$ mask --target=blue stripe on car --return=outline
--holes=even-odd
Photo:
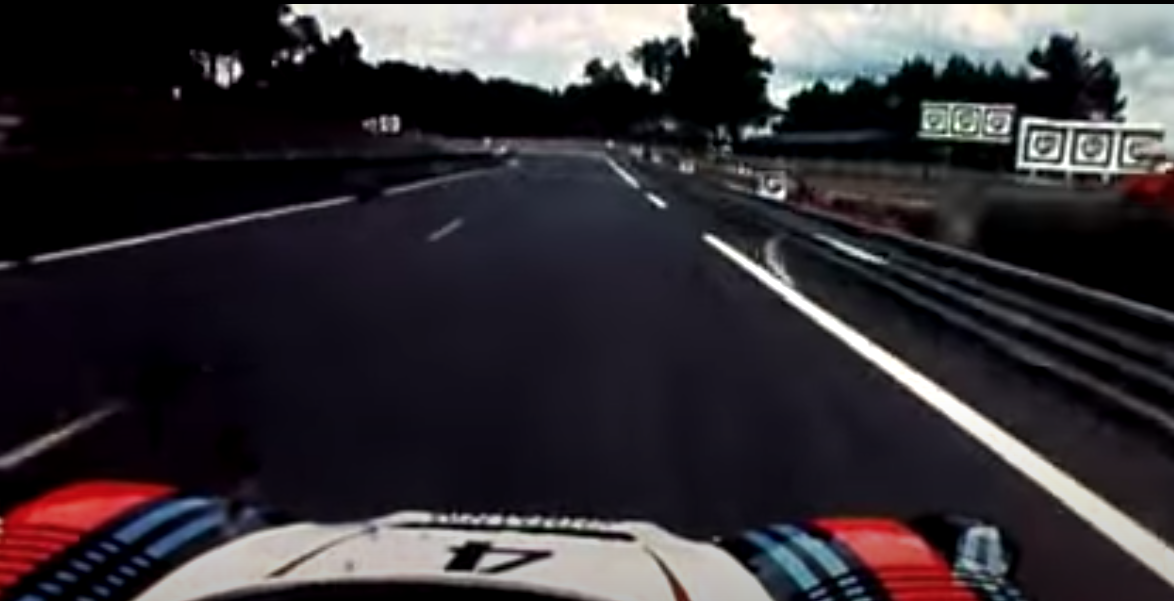
[[[194,521],[164,537],[148,547],[146,552],[148,556],[158,559],[165,557],[176,551],[182,546],[224,524],[224,516],[218,512]]]
[[[844,559],[837,553],[836,549],[823,540],[793,526],[786,525],[773,528],[774,531],[815,559],[820,565],[839,586],[848,599],[856,599],[860,601],[871,601],[872,596],[868,595]]]
[[[832,578],[837,578],[848,575],[850,570],[844,561],[825,544],[811,535],[792,526],[781,526],[773,528],[776,532],[788,539],[813,557]]]
[[[748,540],[760,548],[762,552],[784,570],[794,581],[800,590],[807,592],[819,586],[819,579],[807,568],[802,559],[780,544],[772,540],[768,537],[758,532],[751,532],[746,535]]]
[[[213,502],[207,499],[191,498],[167,503],[131,523],[115,533],[114,538],[126,544],[132,544],[151,530],[168,521],[188,513],[204,510],[214,506]]]

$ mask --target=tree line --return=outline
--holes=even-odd
[[[776,130],[780,143],[796,132],[874,132],[867,143],[837,145],[835,136],[826,136],[824,144],[792,144],[787,150],[794,154],[806,153],[819,156],[912,159],[917,160],[938,159],[948,150],[954,163],[985,167],[1008,167],[1013,163],[1014,148],[977,145],[947,145],[917,141],[922,101],[949,101],[1014,104],[1021,115],[1078,120],[1123,120],[1127,102],[1123,96],[1121,79],[1111,58],[1097,55],[1074,34],[1055,33],[1027,53],[1022,64],[1010,65],[997,61],[983,63],[957,53],[938,65],[922,55],[909,58],[889,75],[878,77],[858,76],[839,88],[820,80],[795,93],[789,100]]]
[[[1040,47],[1030,50],[1023,65],[1010,66],[1000,62],[980,63],[957,53],[939,66],[923,56],[911,57],[885,77],[857,77],[838,89],[820,80],[790,97],[779,131],[845,130],[871,128],[895,129],[904,133],[916,133],[921,101],[932,100],[1016,104],[1021,113],[1057,119],[1120,119],[1127,104],[1121,94],[1121,80],[1110,58],[1095,56],[1075,35],[1053,34]]]
[[[408,127],[451,135],[626,136],[673,136],[705,142],[737,139],[746,126],[775,121],[780,132],[881,128],[907,135],[916,130],[920,101],[932,99],[1016,103],[1023,112],[1052,117],[1120,117],[1125,107],[1113,62],[1086,49],[1075,36],[1056,35],[1028,55],[1026,65],[982,64],[958,54],[939,67],[924,57],[912,58],[883,78],[858,77],[840,89],[821,81],[799,92],[782,108],[771,105],[767,92],[772,63],[754,52],[754,40],[746,24],[724,4],[683,4],[690,28],[687,37],[660,37],[640,42],[623,58],[588,60],[579,82],[556,89],[458,71],[444,71],[394,60],[364,61],[361,39],[352,31],[327,32],[314,17],[297,13],[285,4],[199,5],[185,2],[156,5],[83,4],[65,11],[31,2],[12,9],[0,34],[0,106],[14,98],[45,132],[89,136],[104,127],[125,136],[132,120],[145,132],[170,133],[161,121],[190,119],[202,130],[261,128],[266,122],[287,135],[291,124],[344,124],[355,129],[364,117],[398,113]],[[637,66],[640,76],[633,81],[621,64],[627,59]]]
[[[126,138],[136,127],[145,133],[174,133],[162,124],[170,120],[190,119],[202,130],[256,128],[263,122],[280,122],[285,132],[290,122],[356,124],[369,115],[399,114],[408,127],[454,135],[574,135],[619,136],[655,129],[653,122],[671,113],[701,131],[731,131],[771,109],[765,93],[769,63],[749,52],[754,39],[723,4],[686,5],[693,32],[688,40],[662,41],[673,46],[671,54],[656,55],[649,44],[636,57],[645,71],[657,69],[655,78],[633,83],[619,63],[593,59],[584,66],[582,80],[556,90],[499,78],[483,78],[466,71],[444,71],[394,60],[364,61],[361,39],[351,30],[328,33],[313,16],[298,14],[287,4],[250,4],[231,7],[185,3],[158,5],[82,5],[67,12],[32,2],[12,9],[0,38],[0,112],[14,103],[40,127],[32,128],[46,138],[116,135]],[[709,92],[724,89],[719,98]]]

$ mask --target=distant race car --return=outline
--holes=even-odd
[[[786,600],[1015,601],[1023,598],[1011,583],[1012,549],[998,528],[975,520],[939,517],[905,522],[869,519],[827,520],[765,528],[709,542],[687,540],[649,523],[621,523],[559,518],[400,513],[356,523],[329,525],[295,521],[221,498],[183,495],[170,487],[117,482],[88,482],[57,489],[10,511],[0,522],[0,601],[181,601],[185,600],[350,601],[451,599],[477,601],[781,601]]]

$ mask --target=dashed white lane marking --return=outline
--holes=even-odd
[[[865,250],[846,242],[824,234],[815,234],[815,237],[828,246],[846,256],[868,263],[875,265],[888,265],[887,259]]]
[[[92,429],[121,412],[125,406],[118,404],[111,404],[84,415],[61,427],[23,444],[7,452],[0,456],[0,472],[13,470],[60,445]]]
[[[646,198],[652,205],[661,210],[666,210],[668,206],[667,202],[655,194],[651,192],[646,192],[645,195]]]
[[[465,222],[463,218],[456,218],[449,222],[445,225],[431,233],[427,238],[429,243],[435,243],[440,241],[454,233],[463,226]]]
[[[745,271],[791,306],[910,392],[913,396],[938,413],[1035,484],[1168,585],[1174,588],[1174,550],[1159,537],[1024,443],[942,387],[846,324],[837,317],[773,276],[769,271],[713,235],[705,234],[704,241],[721,255]]]
[[[271,220],[297,214],[328,209],[355,202],[356,197],[348,195],[310,203],[245,214],[113,241],[66,250],[52,252],[32,257],[29,262],[35,264],[44,264],[124,249],[256,222]],[[473,170],[387,188],[382,191],[382,196],[392,196],[411,192],[483,175],[497,168],[492,168]],[[0,264],[1,272],[7,264]]]
[[[641,186],[635,177],[634,177],[617,164],[614,160],[608,157],[607,161],[610,166],[617,175],[627,184],[634,189],[639,190]]]

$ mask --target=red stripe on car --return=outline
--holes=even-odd
[[[817,522],[817,526],[829,533],[852,552],[875,576],[893,601],[980,601],[971,590],[956,580],[948,562],[916,533],[899,523],[888,520],[865,519],[825,520]]]
[[[162,486],[112,482],[87,482],[60,488],[11,510],[0,522],[0,594],[70,547],[87,534],[93,532],[135,509],[173,494],[174,488]]]

